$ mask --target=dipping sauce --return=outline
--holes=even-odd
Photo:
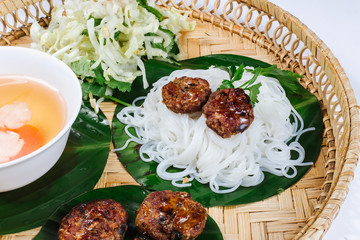
[[[64,126],[66,119],[66,108],[64,99],[60,94],[57,89],[38,79],[32,77],[20,75],[0,75],[0,163],[8,162],[26,155],[36,150],[44,145],[57,135]]]

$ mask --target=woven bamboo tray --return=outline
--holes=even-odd
[[[359,115],[353,91],[343,70],[337,60],[323,42],[303,24],[293,16],[266,0],[228,0],[221,9],[219,0],[215,0],[211,6],[209,0],[197,1],[168,1],[158,0],[157,4],[167,7],[173,6],[191,11],[190,16],[198,22],[195,31],[184,33],[180,40],[188,58],[217,53],[228,53],[244,55],[272,63],[305,76],[301,83],[318,98],[322,106],[324,130],[322,150],[316,163],[306,175],[294,186],[278,195],[263,201],[244,205],[210,208],[209,213],[219,225],[225,239],[257,240],[266,239],[321,239],[330,226],[332,221],[336,216],[346,196],[358,160],[359,146]],[[32,21],[39,21],[44,27],[49,23],[50,11],[54,5],[54,0],[0,0],[0,45],[30,46],[29,29]],[[136,183],[119,162],[115,154],[110,154],[105,170],[96,188]],[[32,230],[0,237],[1,240],[20,239],[30,239],[37,234],[39,228]],[[107,117],[111,120],[115,105],[106,102],[101,106]]]

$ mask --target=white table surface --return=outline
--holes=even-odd
[[[360,15],[359,11],[360,7],[360,1],[356,0],[348,0],[344,1],[334,0],[300,0],[296,1],[284,0],[269,0],[283,9],[289,12],[305,24],[328,46],[340,63],[349,79],[359,105],[360,103],[360,63],[359,59],[360,53]],[[342,206],[338,215],[333,222],[330,228],[323,239],[326,240],[360,240],[360,166],[358,166],[355,173],[355,177],[350,186],[349,193]]]

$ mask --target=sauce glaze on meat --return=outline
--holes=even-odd
[[[246,130],[250,125],[254,119],[253,110],[250,100],[249,96],[245,94],[244,90],[239,88],[230,88],[226,89],[221,89],[211,94],[208,101],[203,107],[203,112],[207,118],[206,122],[207,126],[216,132],[220,136],[224,138],[228,138],[235,134],[240,133]]]
[[[58,238],[61,240],[95,240],[99,239],[114,240],[120,240],[124,239],[124,236],[127,229],[128,214],[123,208],[121,204],[110,199],[104,200],[97,200],[90,202],[80,204],[76,206],[62,219],[58,233]]]
[[[180,78],[175,78],[174,80],[163,86],[162,91],[163,102],[167,107],[167,108],[176,113],[191,113],[195,112],[200,111],[202,107],[206,102],[208,98],[211,93],[211,90],[207,81],[201,78],[182,77]]]
[[[193,200],[189,194],[185,192],[173,192],[169,190],[152,192],[144,200],[137,212],[135,223],[141,233],[155,240],[189,240],[194,239],[201,234],[205,226],[207,217],[207,213],[205,208],[203,208],[201,204]]]

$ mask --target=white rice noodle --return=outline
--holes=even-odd
[[[225,139],[219,136],[212,130],[206,126],[204,115],[177,114],[169,110],[162,102],[161,87],[176,77],[186,76],[203,78],[209,81],[212,91],[216,90],[222,80],[230,78],[225,71],[215,68],[211,68],[207,70],[181,70],[173,72],[170,76],[161,78],[147,96],[142,106],[133,106],[124,108],[117,116],[122,123],[127,124],[126,131],[132,141],[142,144],[140,151],[141,159],[147,162],[152,161],[158,162],[157,173],[162,179],[171,180],[173,185],[179,187],[189,187],[194,179],[204,184],[209,184],[211,190],[217,193],[226,193],[234,191],[240,186],[256,186],[264,180],[264,172],[269,172],[276,175],[291,178],[295,177],[297,173],[296,166],[310,165],[313,163],[304,163],[305,151],[298,141],[302,133],[313,129],[304,129],[304,123],[300,116],[291,105],[277,79],[259,76],[256,82],[262,83],[258,97],[259,102],[254,107],[254,120],[250,127],[244,132]],[[239,85],[252,77],[251,73],[245,72],[242,80],[238,83]],[[130,135],[128,128],[135,128],[137,136]],[[173,166],[180,170],[175,173],[167,171]],[[291,160],[291,155],[294,151],[296,158]],[[291,115],[294,119],[293,123],[289,122]],[[126,148],[129,142],[127,142],[120,150]],[[288,144],[289,139],[295,140]]]

